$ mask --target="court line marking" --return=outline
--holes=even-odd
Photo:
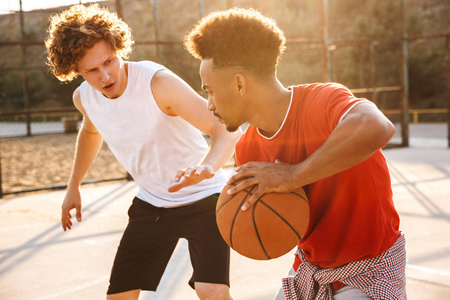
[[[406,264],[406,268],[419,271],[442,276],[446,276],[450,277],[450,272],[439,270],[437,270],[421,266],[416,265]]]

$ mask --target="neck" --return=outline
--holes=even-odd
[[[249,102],[251,106],[251,110],[252,114],[248,121],[252,126],[257,127],[262,134],[267,137],[273,136],[280,128],[283,123],[289,107],[291,96],[291,91],[287,89],[280,83],[276,77],[270,80],[271,81],[256,84],[252,92],[251,100]]]

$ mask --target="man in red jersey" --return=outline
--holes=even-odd
[[[208,93],[208,107],[230,131],[234,131],[247,121],[250,125],[236,145],[237,170],[228,183],[243,180],[228,192],[233,194],[255,184],[259,187],[241,209],[248,209],[263,193],[292,191],[300,187],[304,187],[310,202],[310,222],[307,232],[299,244],[291,276],[285,277],[277,299],[405,299],[405,238],[399,230],[399,217],[393,203],[389,171],[381,149],[393,136],[395,127],[369,100],[357,98],[343,85],[335,83],[322,83],[306,84],[285,88],[276,77],[277,62],[285,48],[285,37],[274,21],[252,9],[234,9],[210,13],[200,21],[185,39],[185,47],[193,55],[201,60],[200,73],[204,90]]]

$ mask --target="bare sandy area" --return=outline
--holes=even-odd
[[[0,139],[1,174],[2,188],[4,194],[13,193],[28,190],[56,187],[67,184],[71,173],[72,165],[74,156],[77,133],[67,133],[63,134],[41,135],[27,137],[5,138]],[[85,182],[121,179],[125,179],[128,175],[124,168],[120,165],[108,147],[104,142],[101,149],[85,178]],[[233,166],[235,163],[233,156],[224,166]],[[208,142],[209,144],[209,139],[205,137]]]
[[[76,133],[66,134],[45,135],[16,138],[3,138],[0,140],[1,154],[1,176],[3,193],[13,192],[50,186],[66,184],[69,178],[72,166],[75,149],[76,137]],[[123,168],[117,161],[105,143],[91,168],[85,178],[87,180],[125,178],[127,174]]]

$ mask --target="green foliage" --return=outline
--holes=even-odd
[[[22,81],[21,74],[17,72],[0,72],[0,100],[1,110],[6,110],[23,109],[24,105],[24,101],[22,87]]]
[[[426,44],[426,41],[419,41],[411,47],[418,48],[422,48],[421,51],[415,51],[410,53],[409,68],[410,74],[409,79],[411,103],[417,108],[440,108],[445,107],[446,83],[449,79],[449,75],[445,69],[445,64],[441,63],[445,61],[444,53],[437,50],[445,45],[442,45]]]

